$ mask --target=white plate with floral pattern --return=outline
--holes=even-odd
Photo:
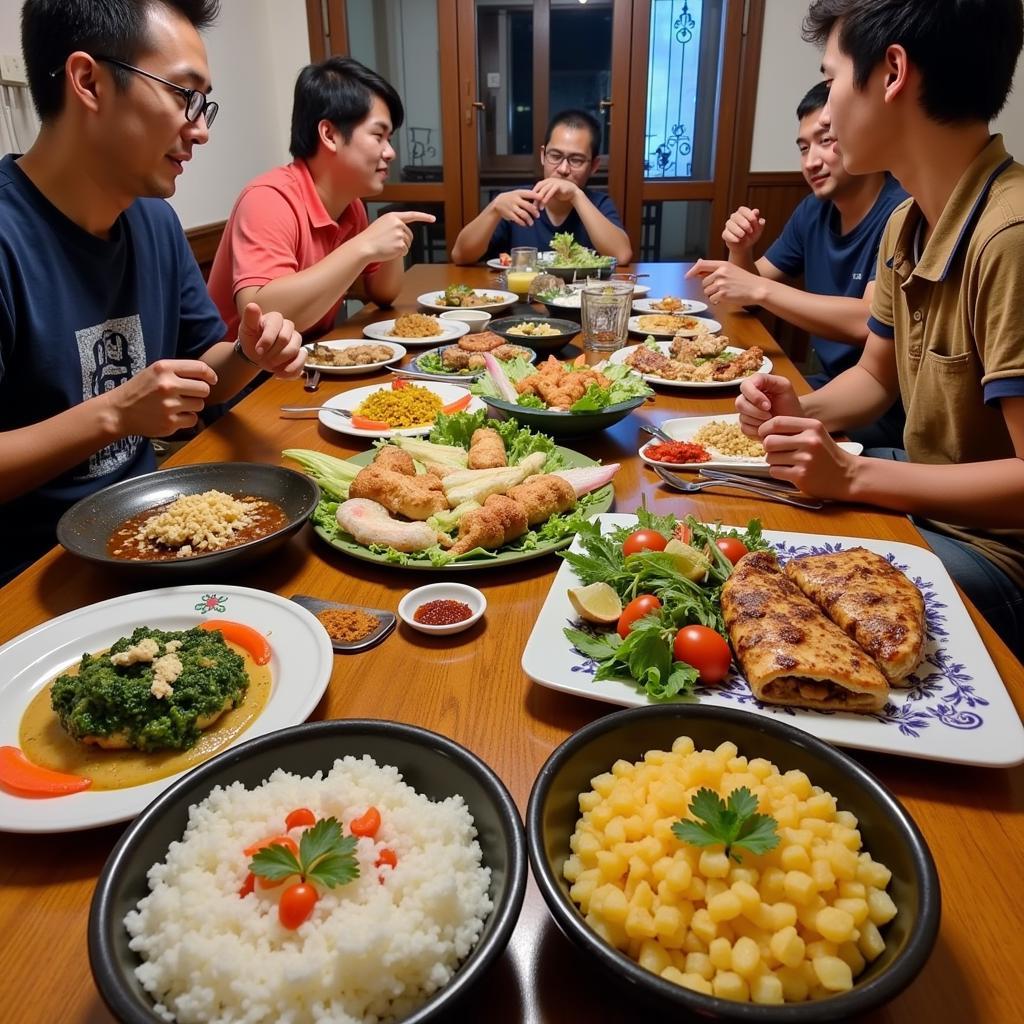
[[[1024,726],[966,609],[940,559],[929,549],[899,542],[771,531],[763,535],[776,549],[782,562],[796,555],[831,552],[862,546],[887,558],[919,587],[924,595],[927,633],[922,662],[908,679],[909,686],[892,689],[889,700],[880,713],[860,714],[766,705],[757,700],[735,667],[719,687],[697,687],[699,702],[776,717],[827,741],[843,746],[940,761],[991,767],[1011,767],[1024,762]],[[563,633],[564,626],[582,627],[566,593],[580,583],[570,565],[562,562],[521,658],[523,671],[540,685],[574,695],[624,706],[644,706],[652,701],[630,681],[594,681],[595,662],[574,649]],[[604,531],[637,522],[635,516],[608,512],[598,517]],[[581,549],[577,538],[571,550]]]

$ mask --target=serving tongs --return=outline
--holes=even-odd
[[[727,473],[723,479],[717,476],[697,481],[686,481],[676,474],[658,465],[651,465],[655,471],[670,488],[685,493],[695,493],[711,488],[739,490],[754,494],[763,499],[774,501],[809,510],[818,510],[824,507],[824,502],[808,497],[796,497],[800,492],[769,482],[751,478],[730,477]]]

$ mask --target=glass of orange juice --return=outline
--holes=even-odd
[[[509,290],[517,295],[521,300],[525,300],[529,293],[531,283],[538,273],[537,257],[539,251],[534,247],[513,247],[510,251],[510,264],[506,274],[507,285]]]

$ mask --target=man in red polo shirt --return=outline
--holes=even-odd
[[[270,171],[247,184],[234,206],[218,248],[208,283],[210,294],[231,331],[249,301],[282,312],[306,335],[316,335],[331,329],[339,305],[356,278],[362,277],[366,297],[380,305],[390,305],[400,289],[404,258],[412,239],[409,223],[435,221],[433,215],[417,212],[389,213],[369,224],[362,198],[381,193],[395,152],[389,140],[404,118],[402,102],[390,83],[352,58],[332,57],[302,69],[295,86],[290,147],[294,162]]]

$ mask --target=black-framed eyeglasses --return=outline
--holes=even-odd
[[[567,161],[570,167],[578,170],[583,168],[591,162],[590,158],[584,156],[580,154],[565,154],[557,150],[549,150],[545,149],[544,158],[545,162],[553,167],[557,167]]]
[[[154,74],[115,58],[95,54],[94,59],[115,65],[123,69],[146,77],[165,85],[181,95],[184,101],[186,120],[194,124],[203,114],[207,129],[211,128],[219,109],[219,104],[215,101],[211,101],[204,93],[178,85]],[[52,78],[65,71],[62,65],[50,73]]]

